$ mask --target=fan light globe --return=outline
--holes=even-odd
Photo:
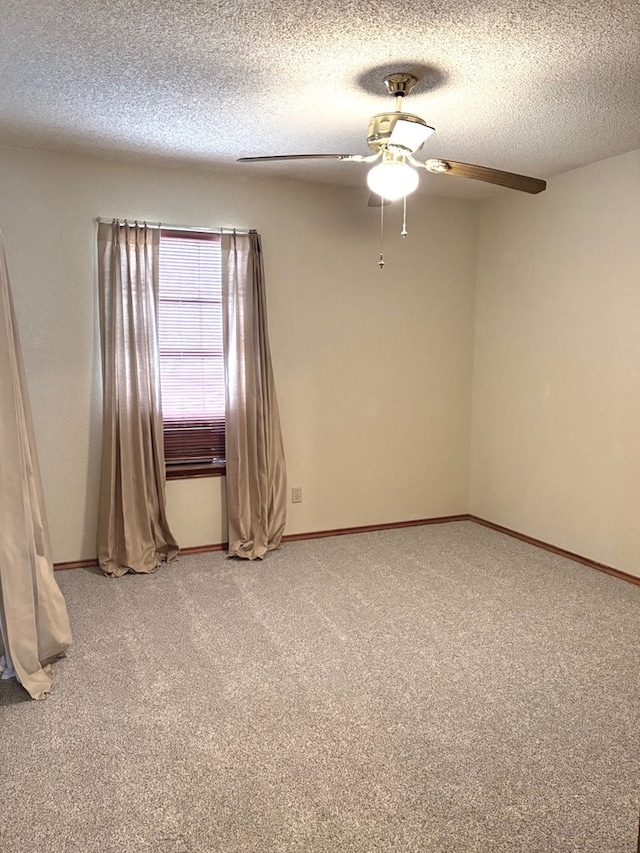
[[[405,163],[393,160],[388,160],[375,166],[368,172],[367,183],[370,190],[388,200],[393,201],[401,198],[415,191],[419,182],[418,172]]]

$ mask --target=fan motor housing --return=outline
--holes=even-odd
[[[400,118],[404,121],[413,122],[428,128],[427,124],[421,117],[408,113],[396,111],[397,112],[383,113],[375,115],[370,119],[367,134],[367,143],[370,148],[376,152],[387,145],[396,123]],[[414,153],[422,148],[422,143],[418,148],[414,149]]]

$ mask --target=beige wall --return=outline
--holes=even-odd
[[[470,512],[640,577],[640,204],[640,150],[552,179],[546,194],[532,199],[513,194],[483,204],[480,218],[473,407]]]
[[[0,214],[23,341],[56,561],[94,556],[100,441],[100,383],[94,267],[95,217],[115,215],[197,225],[255,227],[262,232],[265,251],[271,336],[291,485],[303,486],[304,503],[289,506],[288,534],[469,512],[640,576],[640,360],[640,151],[553,178],[545,195],[531,197],[505,193],[481,205],[479,243],[476,256],[476,205],[459,201],[415,197],[409,209],[410,238],[400,241],[397,210],[387,215],[386,268],[377,270],[378,213],[364,206],[366,192],[288,181],[234,178],[213,173],[158,168],[49,153],[0,149]],[[223,478],[168,483],[169,514],[182,546],[207,545],[225,540]],[[477,293],[470,478],[468,483],[476,275]]]
[[[56,562],[94,556],[101,424],[100,381],[95,292],[95,216],[116,216],[206,226],[256,227],[262,234],[265,252],[271,341],[284,432],[290,485],[303,486],[303,504],[289,506],[288,533],[379,523],[466,512],[476,243],[476,206],[469,202],[413,197],[409,207],[410,237],[402,243],[397,209],[387,214],[386,269],[378,270],[378,212],[365,207],[367,191],[270,180],[234,178],[206,172],[159,168],[49,153],[0,148],[0,227],[4,235],[24,349]],[[169,514],[178,539],[184,547],[224,541],[224,481],[219,478],[168,483]]]

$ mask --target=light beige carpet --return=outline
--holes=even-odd
[[[110,580],[88,569],[57,574],[72,618],[75,643],[66,660],[56,664],[57,686],[46,702],[32,703],[14,682],[0,682],[0,849],[5,853],[130,853],[201,853],[429,851],[439,853],[636,853],[640,796],[640,589],[466,521],[448,524],[287,544],[260,564],[226,560],[222,554],[187,557],[153,575]]]

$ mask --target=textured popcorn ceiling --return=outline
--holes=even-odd
[[[440,156],[546,178],[569,169],[640,147],[640,2],[636,0],[457,0],[392,4],[389,0],[234,2],[140,0],[4,0],[0,5],[0,145],[91,152],[108,156],[226,170],[245,175],[280,175],[331,183],[364,184],[365,166],[335,162],[241,165],[236,157],[294,153],[367,153],[366,132],[370,115],[394,108],[381,80],[387,72],[413,70],[422,80],[404,106],[437,128],[421,156]],[[422,192],[471,197],[497,190],[470,180],[422,174]]]

